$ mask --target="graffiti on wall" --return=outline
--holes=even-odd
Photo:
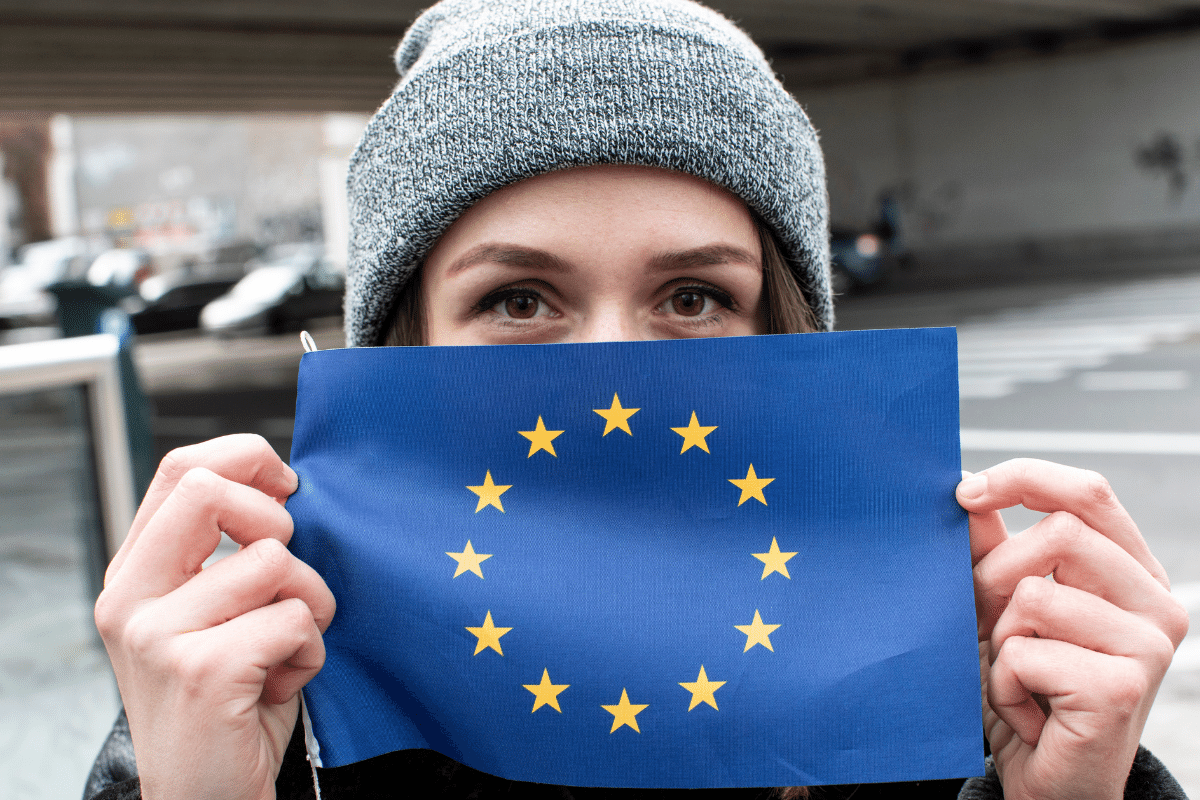
[[[1190,184],[1189,167],[1196,167],[1195,163],[1200,157],[1200,139],[1194,144],[1194,157],[1190,160],[1181,136],[1167,132],[1160,132],[1147,143],[1136,148],[1134,154],[1134,163],[1144,172],[1157,179],[1165,179],[1167,187],[1167,199],[1172,204],[1178,204],[1187,192]]]

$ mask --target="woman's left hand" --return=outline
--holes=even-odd
[[[984,704],[984,725],[1006,798],[1121,798],[1147,716],[1162,678],[1189,626],[1186,612],[1170,593],[1167,576],[1104,478],[1096,473],[1037,460],[1017,459],[965,478],[957,490],[958,501],[969,513]],[[1029,529],[1010,538],[998,510],[1020,505],[1049,515]]]

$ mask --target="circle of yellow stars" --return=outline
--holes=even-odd
[[[719,711],[715,693],[728,682],[710,680],[702,663],[695,681],[682,681],[677,684],[691,694],[688,713],[703,704]],[[640,734],[637,716],[650,706],[630,702],[626,686],[622,687],[619,702],[600,706],[613,717],[610,735],[625,726]],[[562,714],[559,697],[571,684],[554,684],[549,675],[548,668],[544,668],[539,682],[522,686],[533,695],[532,713],[546,706]],[[500,638],[511,632],[514,628],[496,626],[489,609],[481,625],[464,627],[476,638],[474,657],[489,649],[503,657]],[[601,437],[617,431],[634,436],[629,420],[641,409],[623,407],[618,393],[614,393],[610,407],[593,409],[605,422]],[[774,653],[770,637],[782,625],[764,623],[759,609],[755,609],[750,623],[732,626],[746,637],[743,653],[759,646]],[[680,455],[694,448],[711,454],[707,437],[719,428],[715,425],[701,425],[694,409],[687,425],[670,429],[682,438]],[[547,429],[543,417],[539,415],[532,430],[518,430],[519,435],[529,441],[528,459],[542,452],[557,458],[553,442],[567,431]],[[768,503],[764,490],[775,478],[760,477],[751,462],[744,477],[727,479],[740,491],[737,506],[754,499],[766,507]],[[476,515],[488,507],[506,513],[500,497],[514,486],[495,483],[490,470],[486,470],[482,484],[465,486],[477,496]],[[776,573],[790,580],[787,562],[797,555],[799,551],[783,551],[774,536],[766,552],[749,554],[763,564],[761,581]],[[457,563],[452,578],[456,579],[469,572],[484,580],[482,563],[494,554],[477,553],[469,539],[461,552],[445,552]]]

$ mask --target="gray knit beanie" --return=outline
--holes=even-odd
[[[686,0],[445,0],[425,12],[407,32],[394,57],[401,80],[369,124],[350,163],[351,236],[345,321],[348,346],[371,346],[383,341],[385,325],[400,293],[442,233],[474,203],[503,186],[553,170],[597,164],[647,165],[688,173],[732,191],[773,230],[821,326],[831,329],[833,318],[829,279],[827,202],[823,162],[815,133],[801,107],[781,86],[761,52],[743,32],[718,13]]]

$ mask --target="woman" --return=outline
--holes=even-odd
[[[346,304],[348,341],[353,345],[601,341],[796,332],[831,328],[824,176],[815,134],[797,103],[781,89],[759,51],[726,19],[683,0],[544,0],[540,2],[446,1],[418,19],[396,53],[402,80],[365,132],[351,167],[352,253]],[[141,778],[118,783],[120,759],[103,756],[94,776],[110,797],[312,797],[298,725],[298,691],[323,665],[322,633],[334,614],[335,600],[319,576],[285,550],[292,523],[281,502],[296,488],[296,475],[258,438],[228,437],[174,452],[166,458],[109,573],[95,615],[118,677],[129,724],[114,731],[113,750],[131,742]],[[1172,796],[1179,786],[1137,742],[1156,689],[1187,627],[1186,615],[1167,590],[1167,578],[1127,515],[1099,475],[1043,462],[1015,460],[970,477],[959,486],[958,500],[970,513],[987,736],[996,762],[988,778],[920,788],[976,796]],[[317,782],[324,797],[399,793],[568,797],[613,792],[508,784],[418,750],[322,773]],[[1008,539],[998,510],[1018,504],[1053,513],[1031,530]],[[238,553],[201,572],[223,530],[245,547]]]

